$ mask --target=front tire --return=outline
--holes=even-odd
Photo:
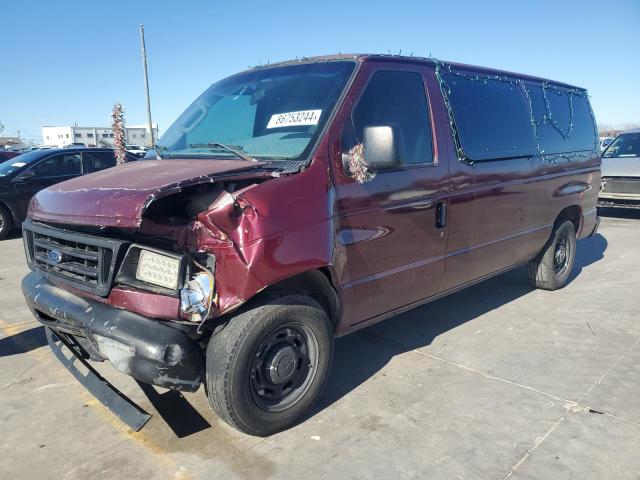
[[[528,264],[528,271],[530,283],[537,288],[548,290],[556,290],[565,286],[568,281],[572,271],[575,260],[576,248],[576,233],[574,225],[571,221],[567,220],[561,223],[554,229],[551,240],[540,254]]]
[[[6,238],[12,227],[12,221],[10,216],[8,212],[0,205],[0,240]]]
[[[331,365],[333,350],[333,338],[327,313],[312,299],[305,296],[292,295],[279,298],[263,305],[248,309],[232,318],[226,326],[209,340],[206,357],[206,391],[211,406],[221,419],[240,431],[257,436],[267,436],[292,426],[306,414],[318,396],[327,378]]]

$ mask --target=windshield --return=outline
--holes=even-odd
[[[603,156],[607,158],[610,157],[636,157],[640,156],[640,132],[636,133],[628,133],[619,135],[608,147]]]
[[[42,151],[33,151],[17,156],[2,163],[0,163],[0,177],[4,177],[9,175],[21,169],[29,164],[42,158]]]
[[[167,131],[158,142],[156,150],[164,158],[187,157],[237,157],[230,148],[247,156],[262,160],[275,159],[299,159],[308,153],[331,113],[355,66],[355,61],[333,61],[324,63],[302,64],[261,69],[233,76],[214,84],[191,105]]]

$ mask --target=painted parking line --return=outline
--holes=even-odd
[[[191,477],[177,464],[168,451],[143,432],[134,432],[120,421],[104,406],[84,389],[82,389],[79,396],[79,405],[85,405],[91,408],[95,412],[121,436],[126,439],[135,441],[151,454],[169,471],[173,471],[175,480],[187,480]],[[47,349],[43,352],[40,348],[34,349],[32,343],[16,336],[26,331],[41,324],[35,320],[16,323],[11,323],[0,319],[0,331],[5,334],[5,338],[11,338],[19,348],[25,349],[23,353],[33,358],[37,361],[6,384],[0,386],[1,391],[9,388],[34,369],[48,364],[53,357],[47,344],[42,347]]]

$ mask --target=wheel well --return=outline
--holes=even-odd
[[[271,285],[251,299],[252,302],[258,301],[266,296],[268,297],[276,295],[281,296],[284,294],[291,293],[307,295],[317,301],[326,311],[334,327],[336,326],[340,315],[340,303],[338,295],[331,281],[331,275],[327,268],[322,268],[301,273],[285,279],[275,284]]]
[[[563,220],[569,220],[573,223],[575,228],[576,234],[578,234],[581,226],[582,218],[582,212],[580,207],[576,205],[572,205],[563,209],[558,215],[555,222],[555,226],[559,225]]]

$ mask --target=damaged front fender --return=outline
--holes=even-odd
[[[267,182],[255,183],[232,193],[222,192],[206,211],[201,212],[189,226],[191,234],[190,247],[194,251],[212,253],[216,258],[216,281],[217,305],[214,314],[218,316],[232,311],[266,288],[292,276],[331,265],[333,246],[333,223],[327,202],[327,186],[326,171],[322,169],[321,164],[317,164],[306,171]]]

